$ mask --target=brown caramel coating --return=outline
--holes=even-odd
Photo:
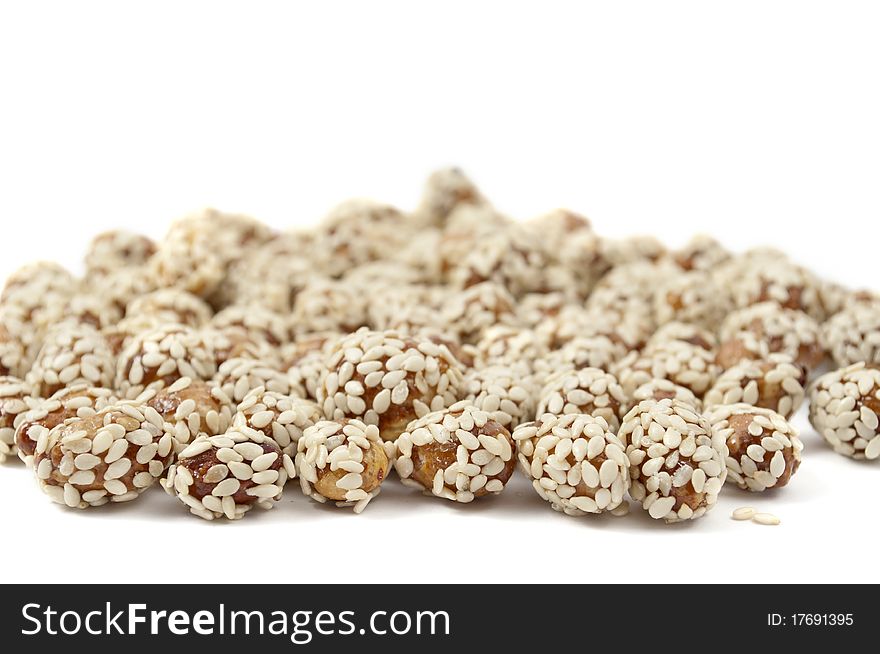
[[[360,473],[363,479],[363,483],[360,488],[368,494],[379,488],[387,476],[390,464],[386,451],[380,443],[371,442],[369,451],[364,453],[362,463],[364,470]],[[342,502],[346,500],[346,490],[337,486],[337,482],[349,472],[342,469],[331,470],[329,465],[323,468],[316,468],[318,481],[313,485],[316,492],[330,500]]]
[[[51,397],[46,402],[60,401],[58,407],[48,412],[41,418],[33,418],[30,411],[23,416],[23,420],[16,427],[15,438],[16,444],[20,452],[26,457],[33,456],[37,442],[31,439],[29,433],[33,427],[39,426],[49,430],[78,415],[78,409],[71,406],[80,398],[90,398],[89,406],[94,410],[97,404],[101,403],[100,409],[111,400],[109,393],[103,397],[96,396],[93,389],[83,386],[69,392],[64,390]]]
[[[213,326],[221,330],[230,329],[240,329],[251,335],[253,339],[263,341],[273,348],[277,348],[290,339],[287,327],[281,315],[260,306],[237,307],[233,306],[225,309],[215,315],[211,321]]]
[[[730,254],[713,238],[707,236],[697,235],[683,248],[671,254],[675,263],[685,271],[698,270],[711,270],[716,266],[730,258]]]
[[[719,347],[716,353],[716,362],[722,370],[726,370],[745,360],[752,360],[764,357],[769,352],[762,343],[757,349],[749,345],[742,339],[737,337],[733,337],[722,342]]]
[[[201,419],[200,424],[200,432],[206,433],[210,435],[216,435],[214,430],[206,422],[207,415],[212,412],[221,414],[224,408],[222,403],[212,393],[212,385],[200,380],[192,380],[187,388],[180,390],[170,390],[166,388],[159,391],[149,400],[145,404],[158,412],[166,422],[174,422],[176,413],[182,403],[187,400],[192,400]],[[226,429],[224,424],[220,429]]]
[[[822,363],[825,358],[825,353],[824,349],[818,341],[812,342],[804,342],[799,345],[795,358],[796,362],[810,370]],[[769,348],[770,352],[785,352],[785,347],[782,336],[768,336],[764,338]],[[761,334],[760,321],[755,321],[752,327],[753,331],[757,334]]]
[[[330,340],[338,338],[340,334],[333,332],[325,332],[327,333],[310,334],[299,338],[293,343],[284,348],[281,366],[281,370],[288,370],[293,367],[298,365],[304,358],[313,353],[322,351]]]
[[[253,333],[239,327],[234,326],[222,328],[213,328],[205,332],[212,334],[212,345],[214,352],[216,364],[218,368],[226,361],[237,358],[271,361],[275,359],[274,349],[265,341]]]
[[[702,506],[706,506],[706,495],[705,491],[697,492],[694,488],[692,483],[689,482],[683,486],[671,488],[669,495],[675,498],[675,503],[672,509],[677,512],[683,505],[687,505],[691,509],[695,511]],[[666,469],[673,476],[676,471],[686,466],[695,469],[698,465],[687,457],[680,457],[678,464],[672,469]]]
[[[643,400],[626,415],[618,435],[626,446],[626,453],[629,460],[631,481],[630,496],[644,507],[654,519],[664,519],[667,523],[699,518],[713,507],[727,475],[725,464],[726,447],[723,434],[715,429],[706,417],[685,402],[675,399]]]
[[[818,339],[810,342],[803,342],[799,344],[795,357],[796,362],[810,370],[816,367],[825,360],[825,351]],[[780,352],[786,352],[786,348],[784,336],[780,335],[767,334],[763,320],[759,318],[755,318],[745,327],[758,338],[766,343],[771,353]]]
[[[118,359],[116,379],[117,391],[132,400],[147,388],[157,389],[169,386],[185,377],[209,380],[216,374],[216,367],[214,344],[217,340],[215,333],[205,330],[199,330],[179,324],[169,324],[141,334],[129,342]]]
[[[120,266],[141,266],[157,251],[157,244],[147,236],[127,232],[123,230],[111,230],[100,233],[92,239],[86,259],[87,267],[90,274],[101,274]]]
[[[764,376],[755,380],[758,387],[758,399],[754,406],[765,408],[775,411],[779,411],[779,405],[780,399],[789,395],[782,387],[780,383],[769,382]],[[807,370],[804,366],[796,364],[799,371],[797,380],[801,387],[806,388],[808,377]],[[775,362],[767,361],[757,361],[756,364],[761,371],[765,374],[776,366]],[[783,415],[787,420],[791,415]]]
[[[733,430],[733,434],[726,439],[730,457],[738,460],[747,455],[746,450],[752,444],[760,445],[764,434],[755,436],[748,432],[748,428],[754,418],[754,414],[744,413],[731,415],[728,419],[728,424]],[[800,460],[795,457],[793,449],[789,447],[781,449],[785,462],[785,469],[782,476],[778,477],[774,488],[780,488],[786,485],[792,476],[799,468]],[[769,471],[774,452],[765,451],[763,460],[756,463],[758,470]]]
[[[189,488],[189,495],[200,501],[205,497],[212,494],[218,483],[205,481],[205,476],[213,466],[223,464],[217,457],[217,448],[212,448],[202,453],[190,458],[179,459],[177,465],[184,468],[192,475],[193,483]],[[247,490],[258,485],[251,480],[239,480],[240,484],[239,490],[232,496],[236,505],[250,505],[256,503],[260,498],[247,494]],[[268,439],[258,445],[262,448],[264,454],[275,452],[279,455],[267,470],[280,470],[283,464],[281,450],[275,442]]]
[[[860,400],[860,404],[868,408],[880,416],[880,399],[872,395],[873,396],[863,396]],[[875,364],[866,366],[866,367],[876,369],[880,369],[880,365]]]
[[[703,349],[712,351],[714,345],[698,334],[694,334],[694,335],[688,338],[681,339],[685,342]]]
[[[810,305],[802,300],[805,293],[805,287],[802,285],[789,285],[785,287],[787,292],[787,297],[785,301],[781,301],[777,294],[771,292],[772,288],[772,280],[763,280],[758,294],[754,299],[753,303],[756,304],[769,301],[777,303],[783,308],[803,311],[809,313]]]
[[[425,445],[413,445],[412,452],[413,471],[411,478],[427,489],[431,489],[436,475],[438,471],[444,471],[457,461],[456,452],[460,443],[456,437],[444,443],[434,441]],[[494,437],[503,436],[515,451],[515,444],[509,431],[494,420],[488,420],[483,427],[475,426],[471,432],[476,436],[483,434]],[[489,477],[488,482],[496,479],[506,486],[516,466],[516,458],[514,455],[509,461],[505,462],[504,467],[498,474]],[[489,493],[484,486],[475,493],[475,497],[481,497]]]
[[[324,375],[318,390],[318,402],[327,418],[339,421],[346,418],[354,418],[379,427],[383,441],[394,441],[405,431],[409,423],[418,418],[416,401],[433,410],[451,405],[458,400],[463,378],[462,366],[446,348],[431,341],[393,331],[375,332],[361,330],[338,341],[329,352],[326,363],[332,375],[351,365],[351,375],[342,388],[327,388],[331,375]],[[381,365],[375,373],[362,373],[357,371],[358,360],[354,364],[345,358],[345,352],[357,352],[363,344],[375,342],[389,348],[398,354],[389,355],[387,350],[369,363],[377,362]],[[388,366],[389,359],[405,356],[423,362],[423,368],[417,371],[402,369],[390,370]],[[357,397],[349,400],[346,405],[334,403],[336,394],[342,393],[349,384],[357,387]],[[386,375],[400,376],[392,385],[384,386]],[[426,355],[419,348],[425,348],[430,341],[430,350],[437,349],[432,355]]]
[[[395,441],[406,429],[408,424],[417,418],[414,410],[411,405],[398,405],[392,404],[387,411],[379,416],[379,422],[378,426],[380,430],[381,436],[384,441]],[[414,393],[414,386],[409,382],[410,393]],[[377,394],[374,391],[373,397]]]
[[[38,425],[42,426],[49,430],[53,428],[76,415],[76,411],[62,407],[55,411],[49,413],[45,418],[38,420],[22,422],[16,430],[16,444],[18,448],[25,456],[33,456],[37,443],[28,437],[28,432],[33,426]]]
[[[676,498],[673,507],[673,511],[678,512],[682,506],[687,505],[693,512],[707,505],[707,494],[705,490],[697,492],[692,482],[688,481],[685,485],[677,487],[672,485],[667,496]],[[695,470],[699,467],[698,463],[692,460],[692,458],[679,455],[679,459],[676,465],[672,468],[664,467],[664,471],[674,476],[677,471],[686,467]],[[651,478],[640,472],[636,478],[642,485],[646,485]]]
[[[103,335],[111,350],[114,356],[119,357],[130,342],[140,334],[147,331],[158,328],[161,323],[155,316],[130,316],[124,318],[114,325],[108,326],[101,330]]]
[[[63,487],[69,482],[69,476],[62,473],[59,468],[66,452],[63,441],[66,436],[79,432],[85,432],[86,438],[93,439],[100,428],[104,426],[107,418],[104,412],[81,419],[70,419],[57,428],[57,441],[47,452],[36,454],[34,464],[36,469],[44,458],[51,459],[52,469],[49,478],[44,480],[47,485]],[[127,458],[132,464],[126,473],[118,478],[130,491],[135,489],[134,478],[139,472],[150,472],[149,461],[142,464],[137,461],[137,456],[140,446],[130,442],[123,458]],[[108,465],[101,456],[99,463],[91,469],[95,476],[94,482],[90,484],[74,484],[81,494],[91,490],[103,490],[104,476]],[[129,432],[139,429],[140,424],[137,420],[121,412],[113,411],[110,418],[111,423],[120,424]],[[162,461],[163,467],[167,467],[171,461],[171,454]],[[157,443],[163,435],[160,431],[153,441]]]

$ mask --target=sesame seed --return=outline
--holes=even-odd
[[[752,521],[758,524],[765,525],[779,525],[781,521],[778,517],[772,514],[766,513],[755,513],[752,518]]]
[[[734,510],[732,514],[732,519],[740,521],[747,520],[751,520],[755,516],[757,512],[755,508],[749,507],[741,507]]]

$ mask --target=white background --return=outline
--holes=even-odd
[[[563,205],[587,214],[602,234],[654,233],[675,246],[697,231],[711,232],[733,248],[771,242],[828,276],[852,285],[880,287],[876,255],[880,226],[880,41],[877,3],[833,2],[642,3],[532,2],[154,2],[3,3],[0,16],[0,278],[28,260],[48,257],[76,269],[89,238],[102,229],[124,225],[159,237],[171,219],[202,205],[248,212],[278,226],[312,223],[342,198],[367,195],[412,208],[429,170],[452,162],[463,166],[502,210],[523,218]],[[393,481],[362,517],[309,503],[292,484],[276,511],[251,513],[241,524],[205,524],[157,489],[133,504],[77,513],[51,504],[17,462],[0,468],[6,560],[0,579],[19,582],[74,581],[488,581],[880,581],[876,558],[880,468],[839,458],[802,422],[806,461],[788,489],[758,497],[726,488],[715,512],[694,524],[666,527],[636,512],[628,518],[573,519],[553,513],[519,477],[501,497],[462,507],[413,494]],[[264,566],[223,566],[223,578],[190,563],[223,551],[265,552]],[[730,521],[730,510],[745,503],[778,514],[784,522],[775,528]]]

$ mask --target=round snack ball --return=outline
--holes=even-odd
[[[602,417],[615,433],[620,425],[620,406],[626,402],[627,397],[615,376],[597,368],[585,368],[578,370],[571,370],[558,373],[549,378],[541,391],[536,411],[537,417],[548,413],[556,415],[585,414],[595,417]]]
[[[553,509],[574,516],[613,510],[622,504],[630,484],[629,463],[621,443],[604,419],[583,414],[570,414],[562,416],[544,414],[535,421],[520,425],[513,433],[521,469],[532,481],[533,487],[541,497],[550,503]]]
[[[295,458],[297,443],[305,430],[323,419],[323,415],[318,405],[313,401],[276,392],[260,387],[250,392],[238,406],[238,410],[233,423],[239,425],[243,424],[248,427],[262,432],[275,441],[286,455]]]
[[[598,368],[604,370],[611,369],[619,359],[626,355],[627,351],[623,346],[604,335],[576,337],[570,340],[560,348],[552,351],[535,361],[535,372],[545,378],[557,372],[567,369]]]
[[[277,350],[269,344],[260,336],[241,327],[233,326],[218,328],[210,325],[199,330],[205,340],[210,343],[214,353],[215,363],[218,367],[233,359],[247,359],[262,362],[266,365],[280,365]]]
[[[463,503],[467,503],[485,495],[500,493],[512,475],[515,465],[515,445],[509,431],[499,423],[491,419],[488,413],[462,402],[444,410],[429,414],[413,422],[395,443],[397,450],[395,468],[404,484],[429,492],[435,496]]]
[[[588,296],[597,283],[610,267],[610,262],[606,259],[602,245],[602,241],[593,230],[589,219],[569,210],[559,209],[527,222],[524,227],[533,231],[536,241],[541,242],[550,259],[559,266],[571,279],[570,287],[565,285],[565,277],[560,276],[558,280],[550,284],[568,297],[584,298]]]
[[[713,384],[719,371],[713,353],[698,346],[679,341],[670,341],[653,347],[643,353],[632,352],[617,363],[614,371],[627,397],[632,397],[636,388],[655,379],[667,379],[692,391],[696,396],[701,397]]]
[[[699,518],[714,506],[727,474],[725,462],[727,451],[723,436],[713,433],[710,423],[692,407],[675,399],[665,399],[660,401],[646,400],[633,407],[624,417],[618,436],[625,446],[630,465],[631,486],[630,495],[655,519],[663,519],[668,523]]]
[[[379,427],[383,441],[395,440],[412,420],[454,404],[463,393],[463,370],[448,348],[426,339],[405,335],[393,330],[378,332],[364,328],[339,340],[329,351],[317,393],[318,402],[328,419],[356,418]]]
[[[124,308],[120,307],[118,303],[98,292],[93,292],[90,288],[88,291],[75,294],[68,301],[64,310],[65,322],[85,325],[101,331],[115,326],[124,317]]]
[[[103,232],[94,237],[89,244],[85,258],[86,271],[88,276],[104,275],[117,269],[143,266],[156,251],[157,247],[156,243],[149,237],[124,230],[118,229]]]
[[[642,348],[653,329],[653,322],[636,314],[626,314],[606,313],[596,309],[585,309],[568,305],[555,317],[550,319],[536,329],[540,334],[547,339],[551,348],[561,348],[573,341],[584,338],[606,337],[613,343],[616,349],[614,355],[618,360],[630,352]]]
[[[162,390],[147,390],[137,399],[137,403],[142,404],[156,411],[164,420],[164,430],[174,437],[176,450],[181,450],[194,438],[203,433],[210,435],[217,435],[225,432],[231,424],[233,406],[230,400],[216,385],[184,377]]]
[[[71,418],[87,418],[117,402],[110,389],[92,387],[85,383],[63,389],[47,399],[29,398],[29,410],[21,415],[15,425],[15,441],[19,458],[30,468],[36,448],[41,439],[45,439],[53,428]]]
[[[241,257],[252,249],[271,243],[278,235],[271,227],[248,215],[225,212],[210,208],[203,211],[201,215],[201,220],[209,225],[211,243],[219,252],[223,261],[229,263]]]
[[[560,348],[575,339],[605,336],[622,349],[624,354],[632,350],[641,348],[653,331],[653,320],[645,315],[638,313],[623,313],[595,308],[585,308],[580,305],[564,305],[556,315],[550,316],[534,328],[551,350]]]
[[[749,331],[739,331],[725,339],[718,347],[715,359],[716,363],[722,371],[727,370],[745,361],[766,359],[770,354],[769,344]]]
[[[682,248],[671,253],[676,265],[687,271],[695,270],[712,271],[719,265],[730,259],[731,253],[715,239],[707,235],[700,234],[695,236]]]
[[[512,324],[515,320],[514,299],[504,287],[496,283],[487,281],[475,285],[458,292],[451,294],[440,309],[440,322],[454,330],[462,343],[477,343],[488,329],[499,324]]]
[[[24,345],[27,358],[31,361],[36,355],[45,333],[50,327],[64,318],[64,310],[69,300],[79,289],[79,284],[72,274],[58,264],[46,262],[38,262],[24,266],[15,272],[8,278],[0,299],[6,328]]]
[[[724,438],[728,449],[726,460],[728,475],[741,489],[758,492],[771,488],[780,488],[788,484],[800,464],[803,445],[794,429],[784,417],[774,411],[742,403],[717,406],[710,410],[707,417],[715,433]]]
[[[422,282],[439,285],[444,283],[444,266],[446,262],[442,256],[443,248],[444,231],[439,228],[426,227],[414,232],[408,241],[399,251],[392,255],[393,259],[389,262],[407,269],[404,278],[411,281],[416,280]],[[435,253],[430,257],[425,257],[426,252]]]
[[[521,223],[511,223],[473,241],[469,250],[456,264],[450,275],[451,284],[459,288],[467,288],[489,281],[504,288],[514,297],[520,297],[531,292],[565,292],[573,299],[576,297],[577,279],[573,271],[556,262],[547,245],[536,238],[533,226]]]
[[[720,329],[721,340],[726,341],[742,331],[748,331],[767,344],[770,353],[781,352],[787,354],[809,370],[813,369],[825,359],[825,353],[821,341],[820,327],[816,321],[802,311],[784,308],[773,302],[765,302],[735,311],[727,316]]]
[[[137,298],[157,290],[155,282],[146,272],[146,268],[136,267],[134,268],[118,268],[98,276],[87,277],[79,290],[78,295],[90,296],[94,298],[98,298],[112,305],[115,311],[120,312],[124,315],[129,304]]]
[[[653,302],[655,290],[660,284],[682,273],[674,264],[665,261],[656,263],[649,261],[639,260],[626,264],[617,266],[608,272],[598,283],[586,302],[586,307],[596,311],[620,315],[631,315],[646,319],[653,323]]]
[[[656,322],[661,325],[673,321],[695,324],[710,329],[716,329],[731,307],[722,288],[718,287],[708,273],[701,271],[693,271],[670,276],[669,278],[661,280],[654,294],[654,313]]]
[[[41,439],[37,444],[34,457],[34,471],[43,491],[55,502],[79,509],[100,506],[109,502],[121,502],[133,500],[163,474],[173,455],[174,443],[171,435],[164,433],[161,417],[148,408],[122,403],[86,418],[71,418],[51,430],[46,439]]]
[[[29,406],[27,400],[32,396],[32,389],[27,383],[20,379],[8,376],[0,376],[0,464],[4,463],[8,457],[14,456],[17,452],[15,440],[15,428],[22,415],[28,410]]]
[[[407,333],[415,333],[426,328],[439,328],[438,310],[449,294],[445,287],[429,287],[400,280],[396,282],[382,281],[367,285],[361,284],[357,287],[362,295],[371,297],[366,311],[368,324],[375,330],[395,329]]]
[[[716,276],[721,284],[731,292],[735,306],[743,308],[766,302],[771,302],[782,308],[803,311],[816,320],[824,320],[824,309],[819,291],[820,283],[814,275],[803,268],[789,261],[785,255],[775,250],[755,250],[734,259],[718,269]]]
[[[24,265],[8,276],[0,295],[0,299],[5,305],[8,301],[23,300],[28,300],[30,306],[35,307],[47,298],[34,294],[34,292],[45,292],[53,298],[72,295],[76,291],[77,283],[73,275],[61,265],[53,262],[43,261],[37,261]]]
[[[315,276],[314,265],[306,254],[312,249],[310,233],[284,233],[268,243],[249,250],[238,260],[231,263],[223,283],[211,296],[212,306],[223,307],[231,305],[257,303],[271,310],[287,315],[290,311],[296,296],[309,280]]]
[[[309,282],[297,295],[294,301],[290,324],[295,334],[333,331],[346,333],[354,331],[367,324],[367,306],[365,294],[348,282],[316,278]]]
[[[533,330],[504,325],[496,325],[485,330],[482,337],[476,345],[479,359],[486,365],[500,365],[515,366],[525,363],[528,369],[534,369],[536,361],[547,353],[547,347],[543,341]]]
[[[205,213],[196,213],[178,220],[172,225],[164,240],[159,244],[157,252],[152,256],[147,264],[148,275],[155,283],[157,287],[164,288],[170,287],[183,290],[203,298],[209,298],[223,280],[223,258],[211,242],[212,230],[210,216]]]
[[[215,352],[212,344],[203,333],[185,325],[171,324],[144,333],[132,339],[122,352],[118,360],[115,387],[125,398],[134,399],[146,389],[159,390],[184,377],[195,379],[210,380],[216,372]]]
[[[880,370],[867,367],[863,361],[845,368],[828,373],[818,378],[812,385],[810,391],[810,421],[813,426],[837,452],[858,460],[866,459],[873,460],[880,456]]]
[[[465,262],[476,248],[481,247],[484,240],[493,238],[497,233],[508,228],[513,221],[508,217],[502,215],[488,206],[463,205],[455,209],[448,218],[441,235],[437,254],[441,274],[447,282],[470,274],[469,270],[463,267]]]
[[[823,326],[823,344],[837,365],[843,367],[862,361],[871,364],[880,364],[880,304],[856,303],[847,307],[829,319]]]
[[[328,276],[340,276],[355,266],[374,261],[388,258],[399,250],[406,243],[416,224],[408,220],[406,215],[393,206],[363,199],[353,199],[338,205],[323,219],[317,230],[315,251],[320,253],[317,263]]]
[[[521,423],[533,419],[535,414],[535,400],[538,390],[533,379],[528,373],[509,366],[497,365],[467,372],[463,383],[467,393],[465,402],[489,414],[490,418],[511,431]]]
[[[773,354],[764,359],[742,361],[721,374],[703,399],[707,409],[715,406],[742,403],[772,410],[789,419],[801,406],[805,397],[804,387],[807,381],[806,370],[784,354]]]
[[[583,333],[584,318],[588,318],[590,322],[595,321],[604,326],[604,331],[594,327],[588,333],[606,333],[622,322],[639,340],[626,339],[622,341],[630,349],[641,347],[645,341],[654,331],[656,326],[652,308],[652,296],[645,296],[643,290],[635,290],[629,287],[621,288],[611,285],[603,286],[601,281],[583,307],[583,316],[575,316],[581,318],[570,326],[569,331],[574,330],[575,336]]]
[[[190,513],[208,520],[223,518],[238,520],[254,506],[270,510],[280,498],[287,479],[295,475],[295,468],[290,458],[282,453],[278,445],[262,432],[239,425],[218,436],[200,435],[178,454],[177,462],[169,468],[167,479],[162,483],[167,492],[175,495],[190,508]]]
[[[15,336],[11,333],[6,324],[6,317],[0,312],[0,376],[5,376],[24,377],[29,366],[26,356],[25,348],[22,342]]]
[[[569,305],[569,298],[565,293],[556,292],[554,293],[529,293],[519,300],[515,308],[517,315],[517,323],[532,329],[536,329],[548,319],[557,315],[564,307],[577,305]]]
[[[144,316],[131,316],[123,318],[117,323],[106,327],[101,330],[114,356],[118,357],[125,348],[137,337],[147,332],[156,330],[164,325],[153,316]]]
[[[281,370],[286,370],[291,392],[303,398],[317,399],[317,390],[324,367],[324,360],[327,347],[340,339],[343,335],[336,332],[323,332],[314,334],[305,334],[299,337],[295,342],[284,345],[280,348]]]
[[[236,407],[252,391],[260,388],[281,394],[288,394],[290,390],[290,384],[288,376],[276,369],[257,360],[242,358],[232,358],[221,364],[217,374],[214,378],[214,382],[231,401]]]
[[[53,327],[47,334],[42,347],[26,379],[38,397],[48,397],[65,388],[83,383],[98,387],[112,387],[114,380],[116,361],[109,344],[102,334],[92,326],[66,322]]]
[[[421,201],[416,213],[420,223],[427,225],[443,226],[453,211],[462,206],[484,206],[489,204],[473,182],[458,168],[452,167],[435,171],[428,178],[425,184]]]
[[[210,321],[212,314],[211,307],[201,298],[193,294],[180,289],[172,288],[163,288],[138,297],[129,302],[126,308],[126,315],[135,317],[148,316],[152,318],[159,324],[172,323],[186,325],[192,327],[199,327]]]
[[[673,321],[665,324],[658,328],[648,340],[645,348],[648,352],[669,342],[683,342],[709,351],[714,352],[718,345],[717,339],[712,331],[693,324]]]
[[[690,406],[699,414],[703,409],[703,402],[691,390],[666,379],[653,379],[636,388],[626,406],[621,409],[621,415],[625,414],[634,406],[645,400],[652,400],[659,401],[665,399],[675,399]]]
[[[217,313],[211,320],[211,325],[216,328],[221,329],[232,327],[242,328],[254,339],[261,339],[273,347],[278,347],[285,343],[289,340],[289,330],[285,319],[279,314],[266,307],[254,304],[229,306]]]
[[[338,421],[320,421],[306,429],[297,444],[296,467],[303,493],[319,502],[334,501],[338,507],[353,507],[355,513],[361,513],[369,502],[379,494],[381,485],[387,476],[390,466],[388,452],[380,437],[378,428],[358,420],[344,420]]]

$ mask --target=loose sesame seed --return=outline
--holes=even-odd
[[[758,524],[765,525],[779,525],[781,521],[778,517],[772,514],[766,513],[755,513],[752,517],[752,521]]]
[[[755,508],[749,507],[741,507],[736,509],[735,509],[731,515],[732,519],[740,521],[747,520],[751,520],[755,516],[757,512]]]

